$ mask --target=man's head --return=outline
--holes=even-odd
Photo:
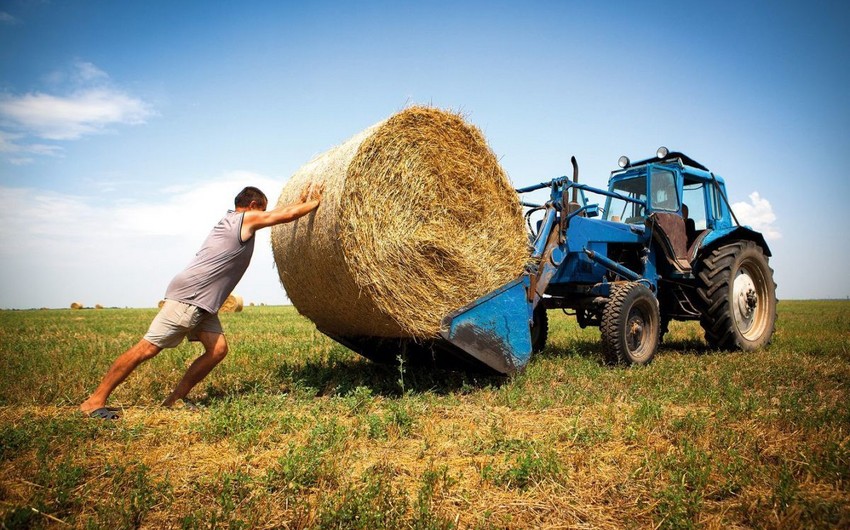
[[[255,187],[247,186],[235,198],[235,207],[238,209],[257,209],[265,211],[268,203],[267,197],[265,195],[262,191]]]

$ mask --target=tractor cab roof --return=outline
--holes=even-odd
[[[669,152],[666,147],[661,147],[657,152],[655,157],[633,162],[624,156],[620,158],[619,164],[623,171],[651,163],[662,163],[679,162],[684,165],[692,167],[707,172],[711,172],[708,168],[685,154],[680,152]]]

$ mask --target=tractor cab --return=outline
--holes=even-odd
[[[679,152],[670,152],[664,146],[656,152],[656,157],[632,163],[626,156],[619,159],[620,170],[612,172],[609,182],[609,191],[613,193],[606,200],[603,219],[633,225],[646,225],[676,273],[687,274],[691,272],[691,265],[703,241],[713,230],[732,228],[730,212],[721,198],[725,196],[725,185],[722,179],[714,175],[702,164]]]

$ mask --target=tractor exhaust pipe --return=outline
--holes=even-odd
[[[572,186],[572,198],[568,201],[568,194],[562,193],[560,200],[562,208],[559,224],[559,240],[562,245],[566,240],[566,231],[569,220],[569,215],[581,208],[577,201],[578,197],[578,187]],[[573,183],[578,184],[578,164],[575,156],[571,156],[571,162],[573,170]]]
[[[571,162],[573,170],[573,183],[578,183],[579,171],[577,160],[575,156],[571,156]],[[574,187],[572,191],[572,202],[577,204],[577,188]]]

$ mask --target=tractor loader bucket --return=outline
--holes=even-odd
[[[448,315],[443,319],[440,334],[443,339],[462,352],[501,374],[511,374],[523,369],[531,356],[532,348],[530,327],[531,305],[528,300],[529,278],[524,275],[519,278],[489,293]]]
[[[378,363],[392,364],[403,358],[410,365],[426,365],[438,368],[493,371],[500,374],[509,375],[523,369],[529,360],[532,350],[530,327],[531,305],[526,297],[530,282],[526,274],[519,278],[487,294],[444,317],[438,338],[424,340],[357,336],[340,336],[322,331],[327,335],[341,344]]]

